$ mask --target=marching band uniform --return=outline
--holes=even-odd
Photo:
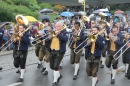
[[[128,58],[127,56],[129,63],[128,61],[129,64],[127,64],[126,63],[126,67],[127,69],[127,65],[128,65],[127,74],[126,72],[127,76],[127,77],[130,81],[130,57],[130,53],[127,52]],[[128,27],[127,30],[128,33],[130,33],[130,27]],[[130,48],[127,50],[130,51]],[[130,38],[129,39],[130,41]],[[129,45],[129,47],[130,47],[130,46]]]
[[[51,48],[50,53],[50,67],[53,71],[54,69],[54,80],[52,86],[57,86],[57,84],[60,80],[62,78],[62,74],[61,76],[59,69],[60,71],[59,66],[59,65],[61,61],[62,60],[64,55],[66,51],[66,43],[68,39],[67,32],[66,30],[62,30],[61,33],[60,31],[58,35],[57,33],[57,36],[52,37],[51,41],[50,50]],[[58,25],[61,26],[59,25],[63,23],[57,22],[56,25],[60,24]]]
[[[75,64],[75,72],[74,72],[73,80],[76,80],[77,79],[77,76],[79,71],[79,63],[80,63],[80,58],[82,54],[82,50],[79,52],[77,54],[74,52],[74,50],[76,47],[78,47],[78,49],[76,49],[76,52],[79,50],[83,47],[83,44],[80,47],[79,45],[85,40],[84,31],[83,30],[80,31],[80,25],[79,25],[78,31],[76,32],[76,29],[72,31],[73,35],[70,36],[71,39],[73,37],[74,39],[73,40],[72,39],[70,40],[70,43],[71,45],[70,45],[70,48],[71,48],[71,56],[70,57],[71,64]],[[78,25],[77,23],[79,22],[75,23],[75,26],[76,24]],[[78,36],[78,34],[80,35]],[[77,39],[75,40],[75,39]],[[80,23],[79,23],[80,24]],[[72,43],[72,44],[71,43]],[[79,47],[78,46],[79,46]]]
[[[124,52],[122,56],[122,60],[125,65],[125,77],[127,77],[127,72],[129,65],[129,59],[130,53],[129,55],[130,49],[130,48]],[[126,42],[127,42],[127,41],[126,40]],[[127,47],[128,47],[128,46],[127,45]],[[126,49],[126,48],[125,47],[125,49]]]
[[[124,39],[123,35],[119,32],[118,33],[116,36],[117,39],[115,39],[115,42],[110,40],[108,42],[108,54],[106,60],[106,66],[110,69],[111,73],[111,84],[114,84],[115,82],[115,78],[117,70],[116,72],[116,70],[118,67],[117,68],[118,60],[115,60],[113,56],[124,44],[123,39]],[[120,55],[120,51],[115,57],[115,58],[119,56]],[[112,65],[112,69],[111,71],[111,67]],[[118,27],[113,27],[116,28]]]
[[[129,56],[128,62],[129,61],[129,64],[128,64],[127,77],[130,80],[130,52],[128,56]],[[129,46],[130,47],[130,46]],[[130,49],[130,48],[129,49]]]
[[[97,82],[98,82],[97,78],[97,74],[100,61],[101,54],[102,50],[103,49],[105,44],[105,39],[101,36],[99,34],[96,40],[96,42],[93,42],[86,46],[85,50],[86,52],[86,56],[85,57],[87,61],[86,69],[87,75],[91,77],[92,75],[92,86],[96,86]],[[94,44],[96,45],[93,45]]]
[[[4,31],[1,27],[0,29],[0,52],[1,50],[2,42]],[[0,70],[2,70],[2,67],[0,67]]]
[[[127,77],[127,73],[129,65],[129,59],[130,53],[129,55],[130,49],[129,47],[128,50],[125,51],[122,56],[122,60],[125,65],[125,77]],[[128,42],[129,40],[129,38],[127,37],[125,37],[125,42]],[[128,26],[127,28],[124,29],[129,33],[130,33],[129,30]],[[129,46],[125,47],[126,50],[127,47]],[[129,34],[128,33],[128,35],[129,35]]]
[[[48,75],[48,67],[50,66],[49,61],[50,63],[50,40],[48,38],[50,34],[47,33],[50,33],[51,32],[51,28],[49,27],[48,26],[48,30],[45,31],[44,29],[45,33],[48,34],[48,35],[45,36],[43,40],[45,39],[45,49],[42,51],[44,51],[43,54],[45,56],[44,59],[45,66],[45,70],[43,74],[46,75]]]
[[[103,49],[102,50],[101,63],[100,68],[104,68],[105,63],[106,59],[107,46],[107,40],[105,39],[105,45]],[[106,37],[110,32],[110,28],[108,27],[106,27],[106,33],[102,36],[105,38],[106,38]]]
[[[23,78],[25,70],[25,66],[28,52],[28,45],[30,44],[29,33],[27,32],[25,32],[21,38],[20,43],[20,47],[19,45],[19,41],[14,41],[14,49],[13,53],[14,61],[14,65],[16,68],[20,67],[21,69],[21,74],[19,80],[16,82],[23,82]],[[24,25],[23,27],[25,28]]]

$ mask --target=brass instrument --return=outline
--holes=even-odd
[[[67,27],[64,23],[63,27],[64,28],[58,31],[52,31],[51,33],[53,37],[56,37],[58,35],[56,34],[66,29]]]
[[[86,40],[91,40],[91,42],[95,42],[97,39],[98,35],[102,34],[105,30],[105,26],[106,27],[108,23],[106,21],[105,24],[101,29],[99,33],[95,35],[91,32],[91,29],[90,31],[88,35],[87,34],[88,38],[84,40],[81,44],[74,49],[74,51],[76,54],[80,52],[82,50],[83,50],[83,48],[87,46],[89,44],[84,45],[82,49],[79,50],[76,52],[76,50],[84,43],[88,41]]]
[[[106,27],[106,25],[109,26],[111,25],[106,21],[105,20],[106,14],[102,12],[100,14],[99,12],[100,19],[101,20],[97,21],[98,25],[105,24]],[[101,29],[103,27],[102,25]]]
[[[21,35],[25,33],[26,32],[31,29],[32,25],[29,26],[26,30],[21,33],[19,33],[18,27],[19,25],[18,24],[22,24],[28,26],[29,22],[25,16],[21,15],[16,15],[16,19],[17,23],[18,23],[15,27],[14,32],[12,36],[8,42],[7,43],[10,41],[12,41],[15,37],[17,41],[20,41],[21,40],[21,36],[18,35],[21,34]],[[11,42],[8,46],[4,48],[1,52],[5,51],[13,42]],[[3,47],[2,45],[1,49]],[[20,46],[20,45],[19,44],[19,46]]]
[[[44,26],[46,26],[41,22],[39,22],[39,26],[38,30],[44,30]]]
[[[18,24],[22,24],[27,25],[29,24],[29,22],[25,16],[21,15],[16,15],[16,20]]]
[[[130,43],[130,40],[129,40],[116,52],[113,56],[113,58],[116,60],[118,60],[123,53],[130,48],[126,45],[129,43]],[[121,53],[118,57],[115,57],[120,51]],[[127,46],[127,47],[124,51],[123,49]],[[122,52],[122,51],[123,51],[124,52]]]
[[[89,22],[90,20],[90,18],[84,15],[82,15],[82,18],[84,22]]]

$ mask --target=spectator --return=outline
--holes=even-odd
[[[1,24],[0,29],[0,47],[2,46],[2,42],[4,31],[2,28],[3,26]],[[1,48],[0,49],[1,52]]]
[[[9,41],[11,36],[9,32],[9,29],[8,31],[5,24],[2,29],[4,30],[3,40],[6,44],[5,46],[8,46],[9,43],[6,43],[7,42]],[[9,50],[9,47],[6,49]]]

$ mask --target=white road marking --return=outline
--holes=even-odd
[[[23,83],[19,82],[17,83],[16,83],[8,85],[6,86],[16,86],[21,84]]]
[[[122,66],[117,69],[119,70],[125,67],[126,66]]]

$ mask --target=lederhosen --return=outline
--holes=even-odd
[[[117,51],[118,50],[114,51],[112,51],[110,50],[107,54],[106,62],[106,66],[109,68],[110,68],[112,64],[113,69],[117,69],[118,68],[117,63],[118,65],[118,58],[117,60],[113,59],[119,57],[119,56],[121,52],[117,53],[117,54],[116,53]],[[119,35],[118,37],[118,41],[121,41],[123,39],[120,39]],[[112,56],[115,55],[115,53],[117,55],[115,57]]]
[[[86,56],[87,63],[86,66],[86,71],[88,76],[90,76],[97,77],[97,73],[98,71],[99,65],[101,54],[101,51],[104,46],[104,42],[102,41],[104,41],[103,37],[100,36],[100,38],[97,38],[98,42],[100,40],[100,43],[99,45],[95,44],[95,48],[94,53],[93,55],[91,52],[92,45],[87,45],[90,47],[86,47],[86,54],[89,54],[87,55]],[[98,53],[99,51],[100,53],[100,54]],[[96,55],[97,53],[97,57]],[[101,44],[101,42],[102,42],[102,43]],[[100,48],[99,46],[100,45]],[[102,47],[102,48],[101,49],[101,47]],[[97,49],[98,49],[98,50],[97,51]],[[98,40],[98,39],[99,39],[99,40]]]
[[[21,69],[24,69],[25,68],[26,60],[28,52],[28,46],[30,43],[29,35],[30,34],[26,33],[22,36],[24,37],[21,37],[20,44],[20,46],[18,46],[19,42],[17,41],[13,44],[15,45],[14,48],[13,53],[14,61],[14,65],[17,69],[20,65]],[[26,42],[25,43],[25,41],[26,41]]]
[[[23,50],[13,50],[14,64],[14,65],[17,69],[20,65],[21,69],[24,69],[25,68],[26,60],[28,52]]]
[[[90,56],[92,57],[88,57],[87,60],[87,64],[86,68],[87,66],[86,71],[88,76],[91,76],[96,77],[97,75],[98,69],[99,67],[100,57],[96,57],[93,55]]]
[[[50,67],[51,69],[56,71],[59,70],[59,66],[62,60],[65,53],[66,49],[62,49],[62,47],[66,48],[66,43],[68,39],[67,35],[66,34],[66,30],[64,30],[60,32],[57,36],[52,38],[50,46]],[[67,38],[60,40],[60,37],[63,36]],[[62,41],[63,40],[65,41]]]
[[[83,50],[82,50],[79,52],[78,52],[82,47],[83,46],[82,44],[79,48],[78,47],[75,51],[79,53],[76,54],[74,51],[74,50],[77,46],[79,46],[78,42],[82,43],[83,40],[80,40],[85,38],[83,34],[83,31],[81,31],[79,37],[78,36],[77,41],[74,42],[73,40],[69,41],[73,43],[72,44],[70,47],[71,47],[71,54],[70,58],[71,64],[78,63],[80,62],[80,58]],[[78,35],[76,34],[71,35],[76,38]]]
[[[130,53],[129,55],[130,51],[130,48],[124,52],[122,56],[122,60],[124,64],[129,64],[129,59]],[[130,32],[129,33],[130,29],[130,28],[128,28],[126,29],[129,34]],[[125,42],[126,42],[130,39],[127,40],[126,38]],[[123,49],[125,50],[127,47],[127,46]]]

